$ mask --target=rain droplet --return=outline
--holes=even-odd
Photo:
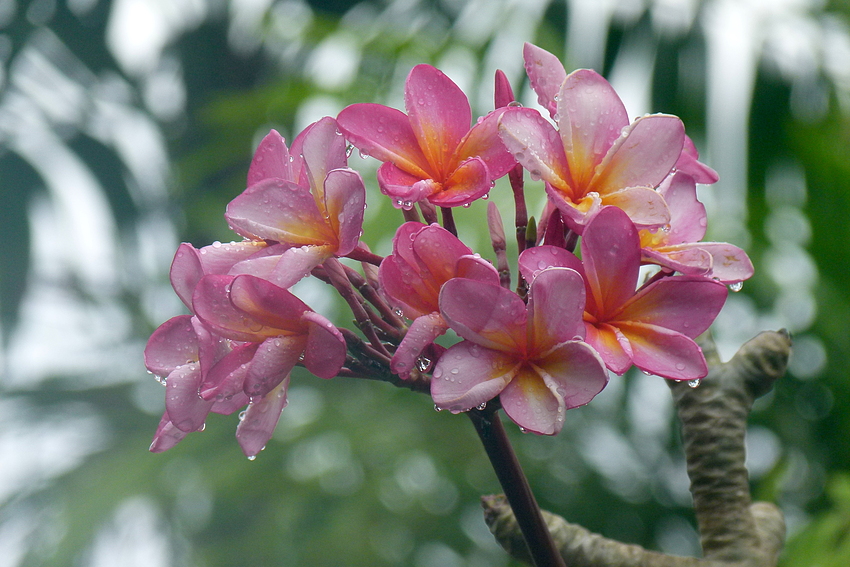
[[[212,243],[212,247],[215,248],[220,248],[222,245],[223,244],[219,241],[215,241]]]
[[[733,292],[737,292],[741,291],[743,286],[743,282],[736,282],[728,285],[729,289],[729,290]]]
[[[677,363],[675,366],[677,370],[682,371],[686,368],[685,364],[680,362],[681,363]]]
[[[485,402],[483,402],[477,406],[476,407],[477,410],[482,410],[486,409],[487,404],[486,400]]]
[[[434,410],[438,412],[444,411],[443,410],[443,408],[436,404],[434,404]]]
[[[425,372],[429,368],[431,364],[431,360],[426,357],[420,357],[417,361],[417,369],[421,372]]]
[[[250,461],[254,461],[256,459],[256,455],[251,455],[246,458]]]
[[[691,389],[699,387],[701,380],[699,379],[692,379],[687,382],[687,384]]]

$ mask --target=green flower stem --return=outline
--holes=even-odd
[[[496,410],[492,405],[482,410],[475,409],[466,413],[473,423],[485,449],[515,517],[518,526],[526,545],[525,551],[535,567],[564,567],[564,563],[544,521],[541,512],[515,454]]]

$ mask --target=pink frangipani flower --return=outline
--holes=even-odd
[[[228,205],[225,216],[232,229],[248,239],[274,243],[262,256],[252,260],[252,267],[243,267],[241,272],[261,276],[282,287],[290,287],[327,258],[352,254],[359,242],[365,207],[365,188],[359,174],[347,167],[346,144],[333,118],[324,118],[309,127],[297,137],[290,152],[279,134],[272,130],[259,145],[248,174],[248,188]]]
[[[489,192],[495,180],[506,174],[517,163],[497,139],[497,120],[502,110],[492,113],[470,128],[472,116],[467,96],[444,74],[430,65],[418,65],[411,70],[405,85],[405,105],[407,114],[379,104],[353,104],[338,114],[337,120],[347,139],[364,153],[384,162],[378,171],[378,181],[382,192],[393,198],[394,206],[409,208],[414,203],[426,199],[435,206],[452,207],[468,204]]]
[[[719,242],[699,242],[705,236],[707,223],[705,207],[697,198],[694,178],[679,171],[663,182],[659,190],[671,210],[670,224],[656,231],[639,230],[642,260],[647,263],[654,263],[670,270],[685,274],[709,276],[722,283],[729,284],[740,282],[751,277],[755,270],[745,251],[731,244]]]
[[[587,296],[584,318],[586,329],[586,341],[598,351],[608,368],[621,375],[633,364],[642,370],[667,378],[678,380],[700,379],[706,375],[707,367],[702,351],[693,339],[706,330],[714,320],[724,303],[728,292],[726,286],[707,277],[682,275],[662,278],[636,290],[640,265],[640,245],[637,231],[625,212],[615,207],[605,207],[588,223],[581,242],[581,261],[566,250],[549,246],[527,249],[520,257],[520,270],[526,279],[532,281],[550,266],[562,266],[581,271],[585,280]]]
[[[506,147],[533,177],[545,181],[547,194],[561,212],[568,226],[580,235],[588,221],[603,205],[615,205],[626,211],[635,224],[644,227],[662,226],[669,221],[669,213],[662,197],[654,190],[676,165],[684,146],[684,128],[678,117],[660,114],[641,117],[630,124],[624,105],[609,83],[593,70],[582,69],[561,77],[563,69],[559,61],[555,70],[550,62],[554,56],[527,44],[525,54],[528,73],[543,105],[552,111],[558,130],[534,109],[511,108],[500,117],[499,132]],[[559,79],[557,93],[551,90]]]
[[[498,396],[507,415],[523,429],[541,434],[557,434],[563,426],[565,410],[588,403],[607,384],[607,373],[603,362],[595,351],[583,341],[584,285],[579,274],[571,269],[553,268],[542,271],[531,285],[527,306],[515,293],[497,285],[458,278],[446,282],[440,294],[441,313],[451,328],[465,340],[448,349],[437,362],[431,384],[431,395],[437,407],[455,412],[467,411]]]
[[[393,253],[384,259],[379,270],[379,279],[381,288],[392,304],[401,309],[405,317],[414,320],[391,360],[391,371],[405,379],[412,370],[417,359],[427,345],[446,331],[448,327],[440,314],[439,295],[442,285],[451,278],[460,277],[483,282],[499,283],[498,271],[488,262],[477,256],[453,234],[438,225],[426,225],[416,222],[407,222],[400,226],[393,240]]]

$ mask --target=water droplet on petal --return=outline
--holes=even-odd
[[[737,292],[741,291],[743,286],[743,282],[736,282],[728,285],[729,289],[729,290],[733,292]]]
[[[487,404],[486,400],[485,402],[483,402],[477,406],[476,407],[477,410],[482,410],[486,409]]]
[[[438,412],[444,411],[443,410],[443,408],[436,404],[434,404],[434,410]]]
[[[700,386],[701,380],[699,379],[692,379],[694,380],[689,380],[687,384],[690,388],[696,388]]]
[[[256,455],[251,455],[246,458],[250,461],[254,461],[256,459]]]

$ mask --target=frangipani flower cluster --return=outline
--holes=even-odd
[[[586,404],[605,387],[610,373],[623,374],[632,366],[668,379],[698,381],[708,370],[695,338],[709,327],[726,300],[727,284],[736,284],[753,275],[747,254],[731,244],[701,241],[706,231],[705,209],[697,199],[696,183],[714,183],[717,175],[702,163],[679,118],[661,114],[629,120],[622,102],[605,79],[590,69],[567,73],[555,56],[529,44],[523,53],[529,80],[548,116],[516,104],[505,75],[496,72],[496,109],[474,121],[467,97],[447,76],[429,65],[414,66],[405,85],[405,112],[377,104],[355,104],[306,128],[288,145],[275,130],[260,142],[248,172],[247,188],[228,205],[224,218],[243,241],[203,247],[180,245],[171,268],[171,284],[189,311],[162,324],[151,337],[145,352],[145,364],[166,386],[166,408],[150,450],[163,451],[203,427],[209,413],[242,413],[236,436],[246,455],[253,457],[265,446],[285,405],[292,370],[299,365],[319,377],[372,378],[431,393],[436,408],[458,413],[497,403],[523,430],[553,435],[563,427],[566,410]],[[518,268],[510,270],[500,212],[489,202],[488,218],[494,261],[458,239],[452,211],[501,189],[494,182],[509,174],[516,210]],[[367,192],[361,176],[347,165],[352,147],[383,162],[377,173],[377,185],[400,211],[390,253],[385,258],[371,252],[362,229]],[[290,288],[308,276],[333,286],[350,307],[357,329],[340,328],[296,297]],[[547,199],[538,224],[526,218],[524,171]],[[654,274],[640,282],[642,265],[656,265]]]

